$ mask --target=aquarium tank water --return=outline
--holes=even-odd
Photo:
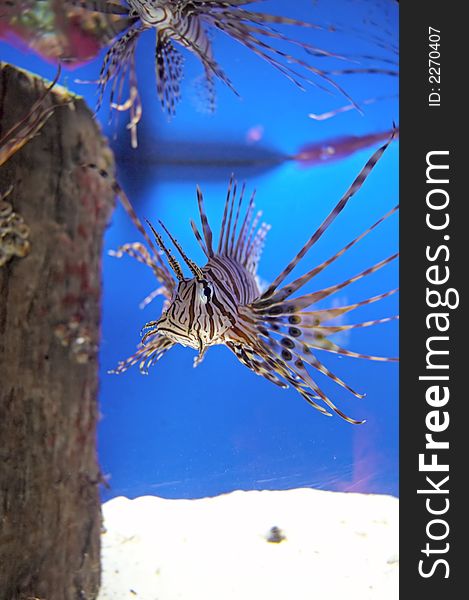
[[[366,423],[355,426],[336,416],[324,417],[291,389],[279,388],[245,368],[225,346],[211,347],[201,365],[193,369],[194,350],[176,345],[143,377],[135,367],[118,376],[108,372],[136,350],[143,325],[162,314],[161,296],[141,310],[138,305],[158,286],[150,270],[127,257],[118,260],[108,252],[127,242],[141,241],[140,234],[118,203],[106,234],[103,261],[104,298],[100,358],[101,378],[100,391],[99,460],[107,485],[102,488],[103,501],[118,496],[156,495],[165,498],[198,498],[238,490],[281,490],[300,487],[398,495],[398,363],[363,360],[324,352],[319,354],[325,365],[366,397],[358,399],[323,375],[314,375],[324,390],[345,413]],[[110,124],[107,101],[96,115],[116,152],[117,177],[142,220],[164,223],[192,259],[203,265],[203,256],[191,230],[190,219],[198,220],[196,185],[203,190],[208,217],[216,238],[231,173],[251,191],[257,189],[256,207],[263,211],[263,219],[271,225],[257,275],[266,287],[291,260],[341,197],[375,149],[387,138],[398,120],[397,78],[385,73],[357,73],[335,77],[362,110],[358,110],[339,92],[309,85],[302,91],[254,54],[220,33],[213,35],[217,59],[240,93],[239,98],[217,81],[217,111],[209,113],[201,79],[201,66],[194,57],[187,55],[181,102],[170,120],[159,107],[155,89],[153,32],[146,32],[139,41],[136,64],[143,109],[137,149],[131,148],[125,113]],[[394,68],[398,39],[396,2],[387,0],[273,1],[256,4],[257,10],[330,25],[329,29],[313,33],[317,46],[355,59],[353,67],[372,62],[383,71]],[[398,143],[394,140],[361,189],[289,278],[304,274],[344,246],[398,204]],[[340,282],[397,252],[398,222],[396,213],[307,285],[305,293]],[[391,320],[380,325],[342,331],[333,338],[342,346],[366,354],[393,357],[398,353],[398,321]],[[397,287],[397,265],[393,263],[322,301],[321,307],[351,304]],[[104,50],[95,59],[64,66],[60,81],[95,107],[96,85]],[[57,65],[20,44],[0,43],[0,58],[53,80]],[[394,316],[399,312],[396,295],[342,316],[342,325]],[[310,40],[311,31],[292,26],[287,33],[297,39]],[[301,160],[302,148],[320,149],[309,161]],[[297,47],[297,53],[321,68],[325,57],[310,58]],[[363,143],[350,144],[350,135]]]

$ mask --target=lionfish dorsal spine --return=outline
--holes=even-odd
[[[329,214],[298,253],[272,283],[262,295],[262,299],[268,298],[273,295],[275,291],[311,248],[322,236],[332,223],[342,211],[350,200],[362,186],[365,181],[387,148],[394,138],[394,132],[390,137],[370,158],[342,197]]]

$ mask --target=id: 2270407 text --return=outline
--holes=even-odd
[[[431,107],[439,107],[441,104],[441,90],[440,85],[441,81],[440,48],[440,30],[429,26],[428,31],[428,81],[430,85],[430,91],[428,97],[428,105]]]

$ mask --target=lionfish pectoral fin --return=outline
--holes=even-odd
[[[112,256],[116,258],[121,258],[125,255],[129,256],[141,263],[153,268],[154,262],[149,252],[146,247],[142,243],[138,242],[132,242],[121,245],[116,250],[109,250],[108,252],[109,256]]]
[[[241,363],[256,374],[263,377],[272,383],[283,389],[288,389],[288,384],[277,376],[271,366],[264,361],[260,356],[249,347],[239,344],[240,343],[227,342],[226,345],[234,354]]]
[[[155,61],[156,72],[157,92],[162,106],[169,116],[174,116],[176,108],[181,96],[181,92],[180,87],[183,76],[183,56],[174,46],[170,39],[164,34],[158,32],[157,35]]]
[[[247,331],[244,347],[240,346],[231,348],[243,364],[255,372],[272,381],[285,382],[295,389],[308,403],[324,415],[331,416],[333,412],[350,423],[359,424],[363,422],[349,417],[334,404],[312,377],[307,368],[311,367],[348,391],[360,399],[365,396],[357,392],[334,374],[314,356],[307,344],[298,338],[303,335],[303,331],[298,327],[292,327],[280,318],[264,317],[257,314],[251,305],[241,307],[240,316],[243,326],[242,331]]]
[[[317,400],[317,396],[308,392],[301,388],[296,389],[300,394],[306,401],[307,403],[318,411],[325,416],[331,417],[334,415],[322,406],[317,403],[313,398]]]
[[[399,362],[399,357],[389,357],[365,354],[356,352],[346,349],[331,341],[330,339],[320,337],[308,343],[309,347],[340,355],[354,358],[358,358],[380,362]]]
[[[213,56],[211,43],[207,38],[205,41],[205,48],[200,47],[196,42],[185,36],[183,46],[198,58],[201,62],[203,66],[205,74],[206,85],[209,103],[215,108],[215,78],[221,80],[237,97],[241,96],[235,87],[220,65]]]
[[[137,80],[135,62],[135,51],[138,38],[143,28],[137,25],[131,25],[122,35],[113,42],[105,55],[99,76],[97,92],[98,96],[96,107],[96,113],[101,108],[108,83],[112,81],[110,96],[110,108],[119,111],[130,111],[128,127],[131,133],[131,139],[132,147],[137,147],[137,127],[142,115],[142,107]],[[128,98],[123,101],[122,97],[126,80],[128,80]],[[111,110],[110,117],[111,122],[114,114]]]
[[[203,347],[205,348],[200,349],[198,354],[194,359],[193,363],[193,367],[196,368],[201,364],[205,357],[208,347]]]
[[[279,40],[308,49],[317,56],[326,56],[348,60],[345,57],[324,51],[286,36],[270,28],[269,23],[307,25],[302,23],[262,13],[256,13],[240,9],[235,11],[209,12],[204,16],[212,25],[237,41],[269,64],[300,89],[305,90],[304,84],[313,85],[327,92],[337,91],[346,98],[361,113],[360,108],[350,95],[335,80],[330,77],[328,72],[317,68],[289,53],[283,51],[263,40],[262,36]],[[313,79],[309,78],[307,74],[313,75]]]
[[[125,360],[119,362],[115,369],[108,371],[109,374],[121,374],[139,362],[140,373],[144,374],[148,374],[149,369],[174,345],[174,342],[163,336],[158,336],[149,343],[145,345],[141,345],[135,353]]]
[[[363,424],[365,420],[357,420],[350,417],[338,408],[315,382],[307,371],[303,361],[300,357],[297,357],[293,366],[286,362],[286,366],[298,376],[305,386],[308,386],[313,392],[304,389],[304,387],[295,386],[295,388],[308,402],[311,405],[323,414],[327,416],[332,416],[332,413],[328,411],[325,407],[312,400],[312,398],[319,399],[332,411],[346,421],[352,424]],[[334,377],[330,378],[342,385],[344,383]],[[353,393],[353,390],[344,385]],[[355,393],[356,396],[360,396]]]
[[[155,298],[159,296],[163,296],[167,300],[169,299],[168,292],[166,286],[160,286],[148,294],[139,304],[139,309],[143,309],[152,302]]]

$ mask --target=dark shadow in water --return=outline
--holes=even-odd
[[[305,167],[341,160],[363,149],[382,142],[391,136],[392,130],[381,132],[359,136],[351,135],[332,138],[303,145],[296,154],[287,154],[265,145],[244,143],[233,141],[161,141],[157,143],[142,139],[137,150],[130,154],[126,145],[119,144],[115,149],[118,164],[130,171],[138,167],[140,176],[144,179],[150,176],[153,181],[226,181],[234,172],[238,179],[251,178],[265,173],[289,161],[293,161]]]

